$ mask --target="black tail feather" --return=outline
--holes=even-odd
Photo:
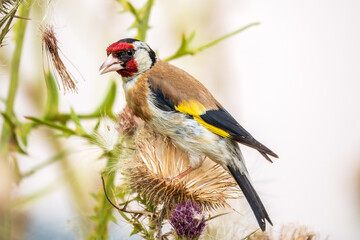
[[[258,195],[248,179],[245,174],[242,174],[239,170],[234,168],[235,167],[228,166],[228,168],[230,172],[235,179],[242,191],[244,195],[251,207],[254,213],[258,223],[262,231],[265,231],[266,227],[266,219],[272,226],[272,223],[266,211],[264,206],[261,201]]]
[[[271,157],[267,156],[267,153],[263,152],[258,150],[263,157],[270,162],[273,163],[273,161],[269,158]]]

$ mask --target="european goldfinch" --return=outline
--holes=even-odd
[[[277,158],[276,154],[252,137],[222,106],[202,84],[188,73],[168,63],[157,58],[155,52],[145,43],[135,39],[127,38],[114,43],[107,48],[107,58],[100,68],[101,74],[115,71],[122,76],[123,86],[128,107],[139,117],[149,124],[154,130],[168,137],[179,147],[186,151],[190,157],[190,168],[178,177],[182,177],[193,170],[201,166],[205,155],[226,169],[235,179],[251,207],[261,229],[265,231],[267,221],[272,224],[270,219],[258,195],[251,184],[249,175],[245,165],[244,159],[238,144],[240,143],[255,149],[261,153],[267,160],[271,161],[270,156]]]

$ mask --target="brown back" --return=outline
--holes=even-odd
[[[148,82],[155,91],[160,89],[164,96],[170,100],[174,105],[178,105],[182,101],[195,100],[202,104],[208,110],[214,109],[218,109],[221,105],[211,94],[208,89],[192,76],[186,72],[181,69],[174,66],[162,60],[158,60],[158,61],[151,69],[147,71]]]

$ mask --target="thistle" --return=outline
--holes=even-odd
[[[183,239],[198,239],[202,233],[205,227],[205,218],[202,214],[202,210],[200,205],[196,203],[191,201],[186,202],[181,204],[177,204],[171,214],[170,219],[170,223],[179,238]]]
[[[190,200],[199,204],[204,211],[209,211],[224,207],[230,207],[226,200],[239,197],[240,192],[231,176],[220,166],[216,164],[209,159],[206,158],[202,166],[179,180],[173,181],[173,179],[190,166],[188,154],[178,148],[167,138],[158,134],[145,125],[135,136],[135,143],[137,151],[132,158],[127,161],[124,172],[130,187],[133,191],[144,197],[148,202],[154,206],[161,206],[167,216],[176,205]]]
[[[307,228],[306,226],[298,226],[294,224],[289,224],[281,227],[280,231],[277,237],[276,238],[272,232],[260,232],[258,231],[252,234],[245,239],[252,240],[316,240],[320,239],[320,238],[319,234],[315,233]]]
[[[315,240],[319,239],[319,235],[310,230],[305,226],[298,226],[291,224],[290,225],[286,225],[281,227],[280,233],[279,240]]]
[[[117,131],[126,136],[133,136],[140,126],[141,124],[140,119],[137,118],[130,109],[126,106],[123,110],[117,117],[117,121],[118,125],[116,129],[117,129]]]
[[[49,63],[52,67],[55,73],[54,75],[58,85],[59,87],[60,85],[59,77],[60,78],[64,92],[77,92],[76,82],[68,71],[60,56],[59,52],[61,51],[58,45],[58,41],[57,39],[52,25],[44,25],[40,27],[42,34],[43,47],[47,55]]]

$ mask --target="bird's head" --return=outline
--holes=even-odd
[[[156,60],[156,56],[154,51],[145,43],[135,39],[127,38],[126,39],[122,39],[110,45],[107,49],[107,58],[100,68],[101,74],[110,72],[115,71],[119,74],[124,78],[129,78],[134,77],[138,75],[151,68],[155,64]]]

